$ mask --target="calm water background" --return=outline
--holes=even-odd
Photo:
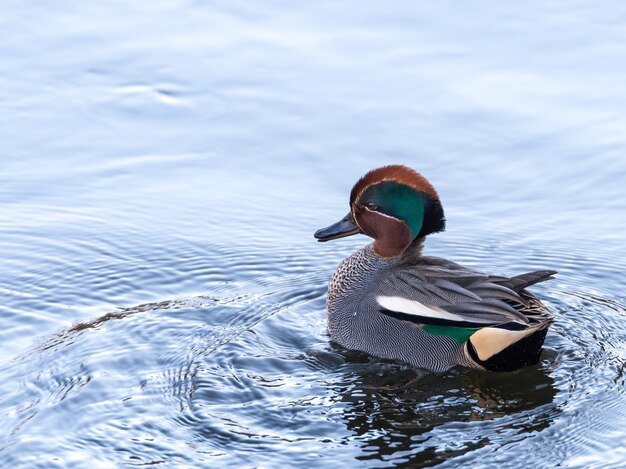
[[[2,4],[0,54],[0,461],[2,467],[112,467],[162,463],[175,467],[284,467],[291,465],[347,467],[525,465],[537,467],[626,467],[626,310],[624,266],[626,154],[626,5],[622,2],[429,3],[335,2],[90,2],[10,0]],[[385,163],[403,163],[420,170],[440,190],[450,229],[429,239],[426,251],[494,273],[513,274],[540,268],[558,269],[558,279],[533,289],[554,309],[556,317],[541,364],[509,375],[453,370],[440,376],[345,351],[331,345],[325,332],[325,293],[328,278],[339,261],[367,241],[362,237],[319,245],[311,233],[344,215],[351,184],[368,169]]]

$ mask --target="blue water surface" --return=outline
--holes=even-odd
[[[355,2],[242,2],[174,0],[89,2],[9,0],[2,4],[0,54],[0,448],[0,467],[126,467],[155,464],[171,467],[489,467],[625,467],[626,280],[623,273],[626,224],[626,5],[622,2]],[[534,269],[558,269],[558,278],[533,289],[555,312],[541,364],[512,373],[494,374],[461,369],[435,374],[340,349],[328,341],[325,318],[326,284],[337,263],[368,240],[361,236],[320,245],[311,234],[347,213],[349,188],[366,170],[388,163],[404,163],[423,173],[439,191],[447,215],[448,232],[431,236],[425,251],[496,274],[515,274]]]

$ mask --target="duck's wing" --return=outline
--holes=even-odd
[[[481,328],[491,326],[505,326],[511,329],[522,329],[528,326],[529,318],[525,313],[529,308],[529,294],[523,290],[530,285],[550,278],[556,271],[537,271],[513,277],[490,276],[442,259],[427,258],[425,262],[415,265],[402,265],[389,269],[381,280],[375,294],[380,311],[388,316],[421,324],[431,325]]]

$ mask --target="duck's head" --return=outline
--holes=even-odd
[[[319,241],[327,241],[360,233],[374,238],[374,250],[379,256],[387,258],[396,257],[403,254],[414,241],[431,233],[443,231],[445,227],[444,213],[437,193],[431,184],[421,175],[408,167],[400,165],[391,165],[374,169],[361,178],[352,189],[350,197],[350,212],[339,222],[317,231],[314,235]]]

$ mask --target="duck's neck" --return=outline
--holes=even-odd
[[[422,256],[423,246],[424,246],[425,236],[416,237],[403,252],[396,256],[385,256],[377,247],[375,241],[372,245],[372,250],[375,254],[384,259],[391,261],[396,260],[402,262],[411,264],[416,263],[418,259]]]

